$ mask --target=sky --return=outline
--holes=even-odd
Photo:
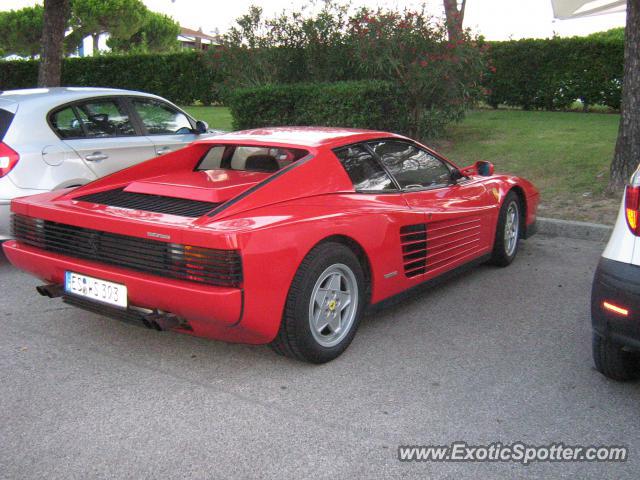
[[[550,0],[467,0],[464,25],[492,40],[500,40],[526,38],[545,38],[555,35],[564,36],[583,35],[625,25],[625,13],[618,13],[568,20],[554,20]],[[261,6],[267,16],[279,13],[284,10],[299,9],[310,2],[297,0],[271,0],[267,1],[251,0],[143,0],[149,9],[170,15],[183,26],[194,29],[202,28],[205,33],[224,32],[233,24],[235,19],[247,11],[251,4]],[[406,8],[418,6],[425,2],[428,11],[435,15],[443,15],[442,0],[352,0],[351,4],[355,6]],[[37,0],[0,0],[0,10],[16,9],[42,2]]]

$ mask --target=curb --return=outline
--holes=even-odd
[[[585,222],[574,221],[554,219],[550,218],[538,217],[536,222],[537,228],[537,232],[542,235],[553,237],[562,237],[603,242],[606,242],[610,237],[613,227],[605,225]]]

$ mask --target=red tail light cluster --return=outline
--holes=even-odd
[[[20,157],[18,153],[13,150],[4,143],[0,142],[0,178],[8,174],[15,166],[18,162]]]
[[[640,186],[636,185],[627,185],[625,192],[625,214],[627,223],[630,230],[635,236],[640,236]]]

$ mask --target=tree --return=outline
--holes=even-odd
[[[13,10],[4,12],[0,12],[0,43],[0,49],[6,55],[13,54],[21,56],[33,58],[40,53],[43,25],[43,7],[39,5],[31,7],[26,7],[19,10]]]
[[[458,5],[458,0],[443,0],[448,36],[449,40],[452,41],[456,40],[461,36],[465,9],[466,4],[466,0],[460,0],[460,5]]]
[[[172,50],[179,46],[177,37],[180,33],[180,26],[170,17],[166,15],[149,11],[146,14],[144,22],[138,31],[126,40],[112,35],[106,43],[114,51],[128,52],[132,51],[143,52],[164,52]]]
[[[640,159],[640,0],[627,0],[627,13],[625,33],[624,65],[623,86],[621,106],[621,115],[617,140],[613,159],[610,168],[610,176],[609,191],[615,191],[626,183],[637,166]]]
[[[41,59],[39,67],[38,82],[38,86],[59,86],[61,78],[61,69],[63,50],[64,37],[69,13],[69,0],[45,0],[44,5],[44,16],[41,39],[42,46],[41,55]]]
[[[108,33],[112,36],[121,39],[128,39],[142,27],[148,11],[144,4],[139,0],[71,0],[72,17],[71,22],[75,38],[83,38],[90,35],[93,39],[93,48],[94,54],[98,52],[98,41],[101,34]]]

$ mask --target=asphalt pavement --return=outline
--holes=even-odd
[[[173,333],[160,333],[88,313],[36,294],[37,280],[16,270],[0,255],[0,479],[166,478],[485,478],[595,478],[636,479],[640,477],[640,383],[618,383],[605,379],[591,366],[589,298],[593,272],[604,245],[599,242],[537,236],[522,244],[518,259],[506,270],[483,265],[386,309],[367,315],[351,347],[336,361],[316,367],[277,356],[267,347],[226,344]],[[526,466],[516,463],[407,463],[397,461],[398,445],[443,445],[456,441],[478,444],[522,442],[539,445],[561,442],[568,445],[628,445],[630,459],[624,463],[538,463]]]

